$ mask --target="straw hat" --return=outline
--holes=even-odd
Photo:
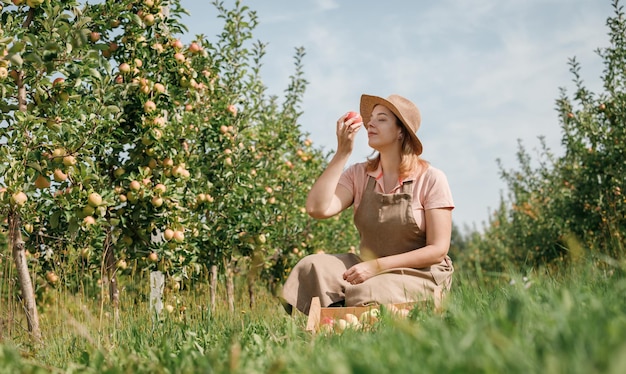
[[[395,114],[403,125],[408,131],[417,151],[418,156],[423,150],[422,144],[416,134],[421,124],[421,115],[419,110],[416,105],[409,100],[399,95],[393,94],[386,99],[377,96],[362,94],[360,104],[360,112],[363,119],[363,123],[367,126],[371,118],[372,112],[374,107],[379,104],[385,106]]]

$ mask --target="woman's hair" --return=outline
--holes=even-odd
[[[428,164],[428,162],[420,157],[411,139],[406,127],[401,124],[398,118],[394,115],[396,122],[401,129],[402,135],[401,160],[399,170],[399,176],[402,180],[421,168],[422,172]],[[374,171],[378,168],[380,161],[380,154],[376,153],[367,159],[367,172]]]

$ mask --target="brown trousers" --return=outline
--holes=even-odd
[[[345,300],[345,306],[360,306],[374,304],[402,303],[414,301],[425,300],[432,297],[436,291],[449,290],[453,269],[450,259],[446,258],[442,263],[423,269],[400,268],[381,273],[360,284],[353,285],[343,280],[342,275],[345,270],[362,261],[359,257],[350,253],[344,254],[314,254],[305,257],[294,267],[283,287],[282,296],[286,302],[294,306],[303,313],[308,314],[311,299],[316,296],[320,298],[321,307],[325,307]]]

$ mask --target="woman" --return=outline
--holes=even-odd
[[[420,112],[412,102],[398,95],[392,95],[386,98],[362,94],[360,105],[363,122],[358,117],[346,120],[346,114],[338,119],[336,130],[338,142],[337,151],[309,193],[306,204],[307,212],[316,219],[330,218],[354,204],[354,222],[360,234],[360,256],[353,254],[317,254],[306,256],[293,269],[283,287],[282,294],[286,308],[290,312],[292,305],[307,315],[312,297],[319,296],[322,307],[337,305],[355,306],[373,304],[402,303],[437,297],[450,286],[453,269],[448,253],[451,235],[453,200],[445,174],[421,159],[422,145],[416,134],[421,122]],[[344,170],[353,149],[355,135],[364,124],[370,145],[378,154],[366,162],[355,164]]]

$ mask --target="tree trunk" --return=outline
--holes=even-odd
[[[253,309],[255,305],[255,296],[254,289],[255,277],[250,274],[247,278],[248,291],[249,295],[249,305],[251,309]]]
[[[215,306],[217,283],[217,273],[218,269],[216,265],[212,265],[210,271],[211,275],[210,282],[210,307],[212,312],[215,312]]]
[[[9,245],[12,250],[12,254],[16,268],[19,282],[26,316],[28,325],[28,330],[36,343],[42,343],[42,338],[39,323],[39,319],[33,285],[30,275],[27,261],[25,253],[24,241],[22,240],[21,229],[21,219],[19,213],[11,209],[8,214],[9,234]]]
[[[110,301],[114,309],[114,313],[115,321],[118,321],[119,315],[119,290],[117,285],[116,272],[117,269],[114,248],[111,243],[111,239],[112,231],[109,229],[105,238],[104,248],[105,264],[103,278],[108,278]]]
[[[227,270],[227,296],[229,308],[229,310],[232,314],[235,310],[235,305],[234,307],[235,302],[234,289],[234,273],[230,266],[228,266],[226,272]]]

